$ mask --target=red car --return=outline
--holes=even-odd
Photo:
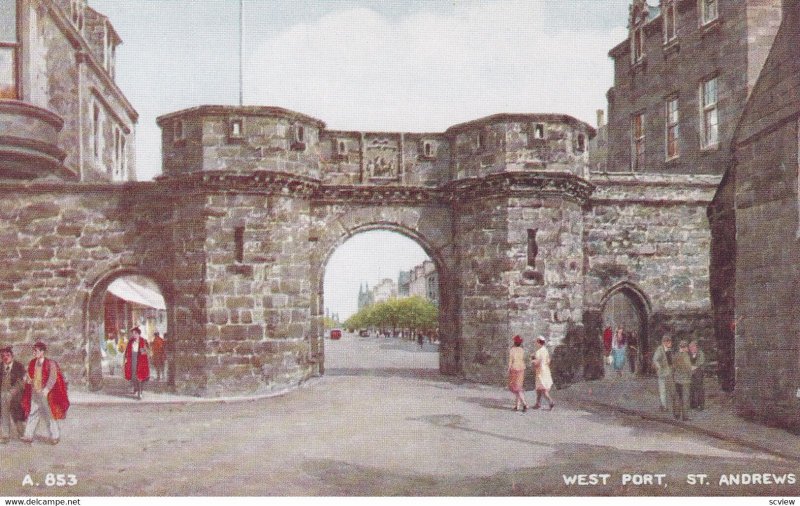
[[[334,329],[330,331],[330,339],[337,340],[341,338],[342,336],[342,331],[339,329]]]

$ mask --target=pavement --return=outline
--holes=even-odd
[[[626,372],[619,376],[608,369],[605,379],[581,382],[551,393],[558,404],[564,403],[600,411],[607,410],[648,420],[661,422],[725,441],[743,445],[757,451],[800,462],[800,437],[785,430],[749,421],[735,414],[733,395],[722,391],[715,377],[705,378],[706,404],[704,411],[692,410],[690,421],[675,420],[671,412],[661,412],[659,408],[657,379],[653,377],[640,377]],[[197,404],[241,402],[278,397],[303,389],[325,388],[325,381],[340,374],[342,370],[330,366],[325,377],[311,379],[297,386],[255,396],[240,396],[204,398],[145,390],[141,401],[119,390],[113,393],[91,392],[76,389],[70,392],[70,402],[75,405],[100,406],[136,404]],[[401,364],[383,363],[374,365],[391,369],[400,369]],[[426,351],[435,351],[436,345],[426,344]],[[529,402],[536,396],[534,392],[527,392]],[[505,387],[482,387],[497,388],[498,392],[505,392]],[[418,367],[423,368],[432,365],[419,363]]]
[[[800,462],[800,437],[785,430],[749,421],[735,414],[733,394],[721,391],[717,379],[707,377],[705,382],[706,404],[703,411],[691,410],[690,421],[680,421],[674,418],[671,411],[661,413],[659,406],[658,386],[656,377],[638,377],[627,372],[620,376],[608,371],[606,377],[601,380],[582,382],[554,392],[553,396],[566,402],[610,410],[672,425],[726,441],[743,445],[758,451]]]

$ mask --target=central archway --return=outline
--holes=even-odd
[[[326,268],[335,251],[347,241],[357,235],[372,231],[386,231],[395,233],[411,240],[421,248],[434,264],[438,279],[439,313],[438,339],[439,343],[439,373],[457,376],[461,372],[458,340],[456,292],[452,279],[452,261],[449,241],[437,243],[431,240],[416,228],[394,221],[374,220],[348,227],[341,227],[343,215],[339,215],[337,222],[340,226],[336,227],[325,227],[322,235],[318,240],[312,256],[312,285],[315,289],[312,302],[312,354],[316,360],[319,374],[323,374],[325,370],[324,327],[323,323],[325,294],[324,280]],[[438,235],[442,239],[448,236]]]

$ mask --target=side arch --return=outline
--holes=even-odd
[[[617,328],[623,328],[628,342],[628,360],[631,371],[640,374],[650,373],[651,365],[648,359],[653,348],[650,338],[650,321],[652,313],[652,305],[650,299],[642,289],[632,282],[622,281],[609,288],[601,299],[601,321],[603,329],[611,328],[615,332]]]
[[[128,276],[138,276],[146,278],[155,283],[164,299],[167,311],[167,327],[171,333],[174,328],[174,304],[175,296],[173,284],[170,279],[159,272],[132,266],[112,268],[88,283],[89,287],[88,292],[84,295],[83,308],[83,323],[82,349],[84,350],[86,378],[89,389],[95,391],[103,388],[103,378],[101,360],[98,343],[100,336],[101,326],[99,322],[103,321],[104,299],[107,289],[115,280]],[[170,335],[167,341],[167,362],[173,363],[175,335]],[[174,371],[170,368],[167,378],[167,385],[173,385]]]

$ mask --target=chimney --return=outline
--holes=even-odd
[[[600,128],[604,126],[604,109],[597,109],[597,128]]]

